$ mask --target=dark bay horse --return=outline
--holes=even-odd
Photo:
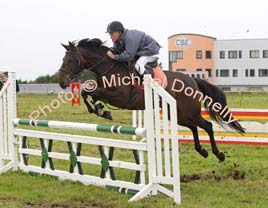
[[[125,64],[117,62],[107,57],[106,52],[110,49],[103,45],[102,41],[98,39],[83,39],[76,44],[73,42],[69,42],[69,45],[63,45],[66,50],[62,65],[59,71],[59,84],[64,89],[69,86],[72,79],[79,73],[84,70],[90,70],[96,74],[97,85],[97,89],[89,95],[119,108],[134,110],[143,110],[145,105],[144,100],[144,93],[143,89],[138,88],[131,84],[125,85],[118,81],[124,77],[131,81],[134,75],[130,73],[128,68]],[[208,99],[204,100],[204,104],[212,119],[222,126],[228,126],[237,132],[244,133],[244,129],[232,115],[228,109],[225,95],[219,88],[203,80],[196,78],[192,78],[180,72],[176,72],[164,71],[167,77],[168,85],[165,90],[177,100],[177,110],[178,124],[189,128],[193,133],[195,148],[197,152],[205,158],[208,156],[208,152],[200,145],[197,126],[203,129],[208,133],[211,143],[212,151],[220,161],[224,161],[225,157],[224,153],[219,151],[216,144],[212,127],[212,123],[201,117],[201,103],[200,96],[189,96],[189,92],[194,91],[198,92]],[[104,79],[109,80],[114,80],[113,85],[105,86]],[[85,92],[81,92],[85,94],[82,95],[90,112],[92,112],[86,99]],[[183,86],[188,91],[181,90]],[[219,111],[220,107],[225,111]]]

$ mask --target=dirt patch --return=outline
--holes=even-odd
[[[20,203],[23,204],[23,207],[28,208],[110,208],[110,206],[106,205],[103,204],[98,202],[92,201],[87,201],[85,202],[68,202],[56,203],[38,202],[24,202]]]
[[[201,174],[195,174],[191,175],[183,174],[180,178],[181,182],[189,182],[197,180],[199,180],[203,177],[202,176]]]
[[[238,180],[244,179],[245,177],[245,173],[246,175],[245,171],[243,171],[235,170],[232,174],[233,179]]]
[[[3,195],[1,196],[0,197],[0,201],[15,201],[18,199],[16,197]]]
[[[13,204],[15,202],[19,207],[28,208],[111,208],[111,206],[103,204],[99,202],[93,201],[78,201],[66,202],[58,203],[40,202],[26,201],[20,200],[15,197],[11,196],[0,196],[0,201],[11,202],[12,200]]]
[[[222,180],[231,178],[235,180],[241,180],[245,179],[246,172],[241,170],[239,170],[239,165],[235,164],[234,164],[232,168],[230,169],[228,174],[224,175],[216,174],[215,170],[210,173],[204,174],[193,174],[191,175],[185,174],[181,176],[181,182],[185,182],[185,183],[198,180],[202,180],[215,179],[216,181],[220,181]]]
[[[218,181],[222,180],[229,177],[224,176],[221,176],[213,173],[209,173],[207,174],[197,174],[189,175],[185,174],[181,176],[181,181],[186,183],[189,182],[197,180],[203,180],[214,179]]]

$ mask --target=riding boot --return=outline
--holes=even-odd
[[[146,69],[145,69],[143,74],[141,76],[140,74],[141,82],[142,84],[144,80],[144,75],[148,74],[152,74]]]

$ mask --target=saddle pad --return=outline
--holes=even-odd
[[[164,89],[166,88],[168,84],[166,75],[163,71],[158,65],[157,67],[153,68],[153,73],[154,81],[164,88]],[[134,85],[135,88],[144,89],[144,85],[138,85],[136,82]]]
[[[154,81],[156,82],[165,89],[167,87],[167,83],[168,84],[166,75],[163,71],[158,65],[157,67],[153,68],[154,77]]]

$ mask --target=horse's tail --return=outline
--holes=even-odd
[[[228,126],[236,131],[240,133],[245,133],[245,130],[239,123],[232,115],[228,108],[225,95],[224,94],[219,88],[203,80],[198,78],[194,78],[198,86],[199,90],[203,93],[204,105],[210,116],[210,117],[223,127]]]

